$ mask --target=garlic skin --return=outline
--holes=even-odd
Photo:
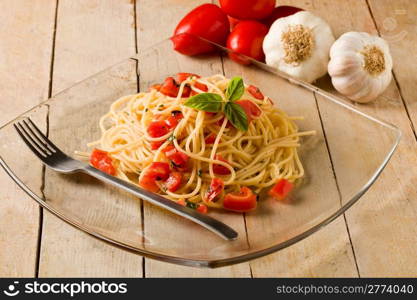
[[[263,48],[265,55],[265,59],[267,64],[280,70],[296,78],[306,81],[310,83],[321,77],[327,73],[327,67],[329,60],[329,50],[335,39],[329,26],[325,21],[309,12],[302,11],[290,16],[278,19],[273,23],[263,42]],[[288,49],[295,50],[290,53]],[[292,39],[287,37],[293,35]],[[296,40],[299,36],[300,40]]]
[[[392,59],[387,42],[381,38],[364,32],[348,32],[340,36],[330,49],[330,55],[331,59],[328,65],[328,72],[331,77],[333,85],[337,91],[354,101],[364,103],[371,101],[378,97],[388,86],[392,78]]]

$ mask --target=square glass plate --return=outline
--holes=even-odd
[[[0,163],[13,180],[40,205],[70,224],[98,238],[130,251],[156,259],[191,266],[217,267],[242,262],[280,250],[308,236],[332,221],[354,204],[376,180],[393,153],[400,139],[400,132],[395,126],[362,113],[342,100],[312,85],[293,79],[262,64],[254,62],[245,66],[234,63],[224,51],[216,55],[200,57],[187,57],[173,51],[171,42],[166,40],[67,89],[3,126],[0,130]],[[238,239],[232,242],[224,240],[192,222],[155,207],[122,191],[104,184],[84,174],[62,175],[44,167],[18,136],[12,124],[24,117],[29,117],[44,130],[58,147],[71,155],[77,150],[86,151],[88,142],[98,139],[100,135],[98,124],[100,117],[107,112],[111,103],[121,96],[136,93],[178,72],[191,72],[205,76],[222,73],[227,77],[242,76],[246,83],[256,85],[282,109],[292,116],[304,116],[304,120],[297,122],[301,130],[317,130],[316,136],[303,137],[299,155],[307,173],[301,186],[297,188],[288,202],[284,203],[261,197],[257,210],[246,214],[210,210],[209,214],[234,228],[239,234]]]

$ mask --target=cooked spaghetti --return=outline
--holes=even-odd
[[[172,77],[167,78],[164,84],[152,86],[149,91],[123,97],[113,102],[108,112],[100,120],[99,124],[102,134],[100,139],[87,145],[101,149],[100,153],[107,158],[108,173],[153,191],[158,192],[170,199],[183,203],[222,208],[226,194],[242,195],[242,187],[249,188],[255,195],[265,188],[276,185],[281,180],[292,184],[304,176],[304,170],[297,152],[300,142],[300,136],[314,134],[313,131],[299,132],[294,120],[299,118],[289,116],[283,111],[275,107],[270,99],[266,97],[255,87],[244,85],[244,92],[237,103],[244,108],[248,122],[246,131],[235,128],[222,112],[209,112],[189,107],[185,103],[191,96],[206,93],[215,93],[227,102],[226,91],[231,80],[221,75],[202,77],[193,74],[181,73],[186,75],[176,82]],[[92,160],[93,165],[106,171],[103,167]],[[216,189],[215,180],[219,181],[222,188]],[[231,206],[231,210],[244,210]],[[250,107],[243,105],[245,101]],[[98,156],[99,162],[103,156]],[[209,194],[216,190],[215,194]]]

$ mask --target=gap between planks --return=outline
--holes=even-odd
[[[52,38],[51,49],[51,55],[49,76],[48,93],[48,98],[52,98],[53,74],[55,55],[55,47],[57,27],[59,0],[56,0],[55,3],[54,22]],[[41,253],[41,245],[43,229],[43,207],[39,205],[39,221],[38,234],[36,254],[35,269],[35,278],[39,278],[40,259]],[[40,192],[41,192],[43,200],[46,201],[45,190],[46,166],[42,164],[42,175]],[[49,105],[46,105],[47,109],[46,114],[46,136],[49,137]]]

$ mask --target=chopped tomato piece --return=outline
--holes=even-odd
[[[222,126],[223,122],[225,118],[224,117],[222,118],[216,122],[218,124],[216,125]],[[230,128],[232,126],[230,122],[228,121],[227,120],[226,127],[226,128]]]
[[[186,203],[184,199],[180,199],[176,201],[176,203],[182,206],[186,206]]]
[[[241,106],[244,110],[247,116],[248,122],[250,122],[260,116],[262,112],[260,108],[253,102],[250,100],[239,100],[235,102]]]
[[[224,188],[224,183],[222,179],[218,178],[213,178],[211,181],[210,185],[204,197],[204,200],[207,202],[213,202],[217,196],[219,196],[222,192]]]
[[[159,121],[155,121],[151,122],[147,129],[148,135],[154,138],[159,137],[166,135],[169,131],[169,130],[168,126],[166,122],[161,120],[157,120]]]
[[[182,152],[177,150],[174,146],[170,145],[163,150],[163,151],[168,159],[171,160],[175,167],[179,168],[183,168],[186,167],[187,161],[188,163],[189,156]]]
[[[171,192],[175,192],[180,187],[182,178],[182,174],[179,172],[171,172],[169,175],[168,179],[164,183],[167,190]]]
[[[264,96],[260,90],[260,89],[255,86],[251,85],[247,88],[248,91],[253,97],[257,99],[262,100],[264,99]]]
[[[216,138],[215,134],[212,134],[208,135],[205,139],[205,143],[208,144],[214,144]]]
[[[161,87],[160,90],[161,93],[167,96],[174,97],[176,97],[178,94],[179,88],[173,77],[167,77]]]
[[[183,116],[182,112],[178,110],[175,110],[171,112],[171,116],[177,119],[177,120],[181,120],[183,117]]]
[[[160,90],[162,86],[161,84],[155,84],[151,86],[150,86],[149,90],[156,89],[154,90],[160,91]]]
[[[98,149],[94,149],[90,157],[90,162],[92,166],[110,175],[115,175],[116,171],[112,163],[112,161],[111,157],[109,157],[107,152]]]
[[[208,89],[207,85],[197,82],[195,82],[194,85],[194,87],[205,92],[209,91],[208,90]]]
[[[199,204],[196,210],[201,213],[204,214],[206,214],[208,210],[207,206],[203,204]]]
[[[288,195],[290,193],[294,186],[293,183],[292,183],[285,179],[280,179],[276,184],[276,185],[272,187],[270,191],[267,193],[271,196],[279,200],[284,200]]]
[[[223,207],[226,209],[239,212],[245,212],[250,211],[255,209],[257,205],[257,196],[247,187],[241,187],[240,192],[227,193],[223,201]]]
[[[167,117],[169,118],[165,120],[166,124],[167,125],[169,129],[173,129],[174,128],[178,125],[178,119],[172,116],[171,117]]]
[[[151,142],[151,148],[152,150],[156,150],[160,148],[160,146],[166,141],[155,141]]]
[[[181,83],[190,77],[193,76],[197,78],[200,78],[200,76],[196,74],[192,73],[177,73],[177,80],[180,84]]]
[[[181,97],[185,98],[190,96],[192,90],[191,89],[188,85],[185,85],[183,89],[183,91]]]
[[[190,92],[190,96],[194,96],[198,94],[199,94],[199,93],[193,90]]]
[[[231,171],[226,167],[222,165],[218,164],[213,164],[213,171],[215,174],[222,175],[227,175],[231,173]],[[215,159],[218,160],[228,163],[228,161],[224,159],[221,155],[217,155],[216,154]]]
[[[155,192],[159,191],[159,188],[156,182],[157,181],[163,180],[167,180],[169,176],[170,172],[169,164],[168,163],[160,162],[154,162],[146,168],[142,173],[139,180],[139,185],[145,189],[150,191]]]

